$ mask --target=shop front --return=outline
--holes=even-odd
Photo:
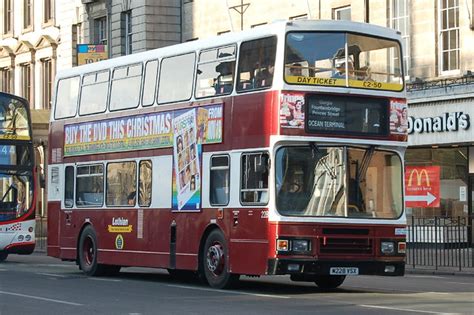
[[[455,231],[453,236],[442,236],[438,232],[428,237],[417,237],[418,241],[429,242],[441,241],[445,239],[472,244],[472,234],[471,230],[474,204],[474,128],[471,121],[474,117],[474,97],[465,97],[456,99],[448,98],[433,101],[433,98],[412,98],[408,110],[409,120],[408,124],[409,132],[408,147],[405,158],[405,204],[407,212],[408,222],[429,222],[434,225],[441,225],[460,226]],[[460,228],[466,237],[461,237]]]

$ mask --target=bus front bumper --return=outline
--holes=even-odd
[[[336,274],[355,275],[369,275],[392,276],[403,276],[405,272],[405,261],[344,261],[330,260],[326,261],[322,260],[288,259],[277,259],[268,259],[268,267],[267,274],[272,275],[283,275],[287,274],[294,275],[299,275],[304,278],[306,277],[311,278],[311,276]]]

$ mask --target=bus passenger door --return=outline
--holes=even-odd
[[[73,206],[74,208],[75,176],[75,165],[64,165],[63,172],[64,177],[61,178],[63,183],[62,188],[58,189],[61,196],[59,215],[59,225],[58,227],[59,231],[61,254],[62,257],[74,258],[76,254],[75,250],[76,246],[76,235],[73,227],[74,227],[73,217],[74,213]]]

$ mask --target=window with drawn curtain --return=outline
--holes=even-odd
[[[152,162],[149,160],[140,161],[139,172],[139,187],[138,202],[139,206],[143,207],[147,207],[151,205],[152,193]]]
[[[106,206],[134,206],[137,186],[137,181],[136,162],[132,161],[125,162],[107,163],[107,177]]]

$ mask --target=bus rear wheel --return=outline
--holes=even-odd
[[[95,230],[90,226],[86,226],[81,234],[79,242],[79,250],[78,254],[79,260],[79,267],[86,275],[91,276],[99,276],[104,275],[106,270],[105,266],[97,263],[97,255],[98,251],[97,246],[97,238]]]
[[[224,235],[218,229],[212,231],[206,239],[202,254],[201,264],[201,270],[204,279],[211,287],[220,289],[232,287],[239,279],[239,275],[235,274],[231,274],[228,270],[229,269],[228,254],[228,249]]]
[[[340,286],[344,281],[346,277],[346,276],[343,275],[339,276],[328,275],[324,275],[322,276],[317,276],[314,281],[319,288],[324,289],[334,289]]]
[[[8,256],[8,253],[4,251],[0,251],[0,262],[2,262],[6,260]]]

